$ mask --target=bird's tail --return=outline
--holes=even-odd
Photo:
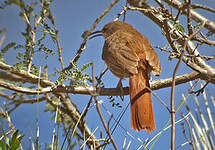
[[[130,93],[131,113],[131,128],[135,130],[135,131],[139,131],[143,129],[145,129],[149,134],[151,130],[155,130],[156,129],[155,124],[153,111],[151,94],[149,90],[145,88],[147,87],[145,86],[149,87],[149,75],[143,71],[139,71],[139,73],[138,74],[130,75],[130,81],[129,79],[130,89]]]

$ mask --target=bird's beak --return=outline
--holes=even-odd
[[[95,37],[99,36],[103,36],[102,31],[94,31],[96,32],[92,32],[91,34],[88,35],[92,37],[89,37],[90,40],[94,38]]]

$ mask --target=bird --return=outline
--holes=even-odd
[[[114,21],[106,24],[102,29],[103,30],[96,31],[90,34],[90,39],[91,39],[97,36],[103,36],[105,40],[102,53],[102,58],[105,62],[111,72],[117,77],[121,79],[129,78],[129,90],[131,110],[131,128],[137,132],[141,130],[146,130],[148,134],[156,129],[153,110],[152,101],[151,91],[149,90],[150,86],[149,82],[150,78],[150,72],[152,72],[155,76],[159,76],[161,72],[161,68],[160,61],[157,54],[150,44],[149,40],[145,37],[133,27],[127,23],[120,21]]]

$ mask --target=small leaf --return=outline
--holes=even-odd
[[[1,50],[0,55],[0,57],[3,57],[6,52],[13,47],[17,46],[16,45],[16,43],[14,42],[12,42],[8,44]]]
[[[5,143],[4,145],[3,141],[0,141],[0,150],[5,150]]]
[[[20,131],[16,130],[12,137],[11,144],[14,144],[17,138],[18,134],[18,132]]]
[[[16,130],[12,137],[10,144],[11,150],[17,150],[20,146],[22,139],[24,136],[19,136],[19,130]]]
[[[181,25],[177,25],[176,28],[177,30],[183,33],[185,32],[184,27]]]
[[[91,63],[85,64],[83,65],[81,69],[81,73],[82,72],[86,69],[93,64],[93,62],[89,62]]]
[[[7,137],[5,137],[5,142],[8,148],[9,146],[10,148],[10,139]]]

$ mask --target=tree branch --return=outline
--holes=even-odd
[[[192,19],[199,23],[200,22],[206,22],[205,27],[212,32],[215,33],[215,23],[208,19],[203,16],[192,9],[190,9],[190,14]],[[176,0],[162,0],[164,1],[171,6],[172,6],[177,9],[179,10],[183,5],[180,1]],[[186,14],[187,14],[187,11],[185,10],[181,13]]]
[[[89,86],[79,86],[75,87],[63,85],[59,85],[59,86],[56,85],[50,81],[42,80],[46,83],[51,83],[52,86],[48,86],[44,88],[38,89],[37,90],[28,88],[26,87],[22,87],[15,85],[11,83],[8,83],[2,80],[0,80],[0,86],[17,92],[28,94],[44,94],[52,92],[57,93],[62,92],[67,93],[80,94],[87,95],[91,95],[92,92],[94,92],[93,87]],[[111,96],[128,95],[129,93],[129,89],[128,87],[124,87],[123,90],[123,94],[122,91],[120,89],[116,88],[97,88],[95,94],[99,96]],[[191,72],[193,73],[185,74],[181,75],[176,77],[175,83],[176,85],[181,84],[200,78],[204,79],[205,77],[200,74],[196,72]],[[171,87],[172,83],[172,78],[167,78],[169,79],[164,79],[154,80],[151,84],[151,86],[150,86],[152,90],[157,90],[162,88]],[[29,83],[32,83],[33,80],[29,79]]]
[[[185,45],[186,39],[189,36],[184,33],[180,32],[169,22],[169,18],[165,17],[169,15],[171,16],[171,13],[166,10],[165,9],[165,13],[158,8],[157,9],[152,6],[148,6],[146,9],[141,2],[140,4],[140,0],[128,0],[128,2],[131,6],[136,7],[133,9],[131,7],[131,10],[139,10],[142,13],[149,18],[155,23],[162,29],[164,29],[164,36],[165,34],[168,40],[168,38],[167,36],[171,37],[173,39],[172,42],[176,42],[180,44],[183,48],[183,45]],[[195,57],[193,62],[185,57],[183,57],[182,61],[194,70],[201,73],[203,75],[208,78],[207,81],[209,81],[209,82],[214,79],[215,75],[215,69],[207,64],[199,57]],[[187,45],[187,50],[189,54],[193,54],[197,56],[199,55],[199,52],[191,41],[189,41]],[[202,18],[199,22],[201,22],[201,21],[205,23],[205,27],[212,26],[209,28],[215,28],[215,24],[213,23],[209,24],[208,25],[209,21],[203,17]],[[190,14],[192,19],[192,14],[195,12],[190,9]],[[171,1],[175,2],[176,0],[169,1],[173,2]],[[174,45],[175,44],[171,43],[169,44],[173,44]],[[201,15],[197,16],[200,17]],[[164,0],[167,1],[169,0]],[[197,14],[199,13],[194,13]]]

